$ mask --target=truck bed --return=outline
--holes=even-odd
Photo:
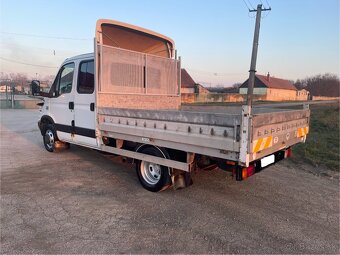
[[[96,72],[96,111],[98,115],[97,135],[117,139],[116,148],[105,145],[100,149],[126,156],[140,157],[145,156],[125,151],[119,151],[121,145],[126,141],[153,145],[165,148],[179,150],[184,152],[193,153],[234,161],[243,166],[248,166],[250,162],[303,141],[308,131],[309,115],[309,109],[290,109],[270,107],[255,107],[250,114],[250,106],[181,106],[181,61],[170,46],[174,45],[172,40],[149,31],[141,32],[130,26],[127,32],[125,24],[104,20],[97,23],[95,54]],[[126,43],[128,38],[136,38],[136,43]],[[112,37],[116,40],[122,40],[118,48]],[[147,47],[138,47],[147,39]],[[157,161],[155,157],[149,160]],[[106,37],[109,33],[111,40]],[[163,50],[159,51],[159,44]]]
[[[309,122],[309,109],[288,109],[256,106],[253,110],[252,116],[246,121],[244,119],[243,106],[182,106],[181,110],[155,110],[123,109],[98,107],[99,121],[99,129],[102,133],[105,136],[142,143],[147,143],[159,146],[196,153],[202,154],[214,157],[237,161],[241,163],[245,164],[283,148],[302,141],[301,137],[298,137],[299,128],[305,128]],[[249,128],[249,138],[246,147],[248,148],[247,153],[248,162],[244,162],[240,159],[241,143],[240,144],[243,127]],[[265,145],[255,145],[260,142]]]

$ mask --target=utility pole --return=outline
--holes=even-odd
[[[249,111],[249,115],[251,112],[251,110],[253,98],[253,90],[255,81],[256,65],[258,47],[259,35],[260,27],[261,15],[262,11],[269,11],[272,9],[270,8],[262,8],[262,4],[257,4],[257,9],[249,10],[249,12],[256,12],[256,19],[254,35],[252,52],[251,63],[249,73],[248,87],[247,94],[247,103]]]

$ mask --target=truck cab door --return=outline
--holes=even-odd
[[[58,138],[62,141],[72,141],[72,135],[74,127],[74,95],[73,90],[75,78],[75,64],[72,62],[66,64],[61,67],[55,80],[52,86],[52,91],[51,89],[52,96],[49,101],[49,112],[55,123],[55,126],[57,133]]]
[[[94,59],[88,59],[80,62],[78,66],[78,76],[76,89],[74,101],[74,111],[75,115],[74,119],[75,127],[75,134],[73,138],[75,143],[84,145],[90,147],[97,147],[97,142],[95,132],[96,125],[95,104],[94,74]]]

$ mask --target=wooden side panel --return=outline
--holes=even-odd
[[[134,94],[136,95],[130,94],[106,94],[98,93],[98,101],[97,106],[100,107],[124,108],[127,109],[137,109],[160,110],[176,110],[180,109],[181,101],[181,96],[153,95],[140,95]]]

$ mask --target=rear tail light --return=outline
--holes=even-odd
[[[291,148],[287,148],[289,149],[285,150],[284,158],[287,158],[292,157],[292,149]]]
[[[242,169],[242,178],[243,180],[251,176],[255,173],[255,166],[253,165],[251,165],[247,167]]]

